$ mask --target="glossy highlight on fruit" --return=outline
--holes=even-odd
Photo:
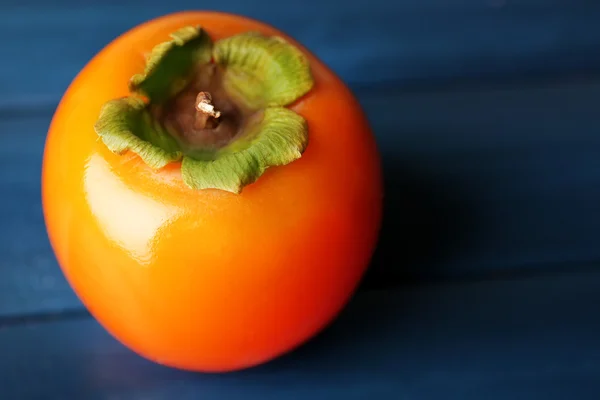
[[[150,360],[170,367],[203,372],[233,371],[261,364],[288,352],[314,336],[335,318],[351,297],[366,270],[376,243],[382,214],[382,181],[379,156],[373,135],[357,100],[341,80],[309,51],[287,35],[263,23],[240,16],[213,12],[182,12],[151,20],[117,37],[84,67],[65,93],[52,120],[45,147],[42,176],[43,210],[50,242],[67,280],[88,310],[110,334],[133,351]],[[204,152],[211,137],[203,119],[201,126],[201,151],[191,138],[149,137],[157,147],[172,146],[170,156],[155,164],[145,161],[136,148],[111,148],[97,126],[101,113],[110,102],[131,96],[146,67],[147,57],[157,45],[170,40],[169,35],[188,27],[201,27],[216,46],[239,42],[250,32],[288,43],[308,62],[312,84],[303,86],[294,97],[279,95],[276,89],[253,79],[255,87],[244,86],[244,71],[236,72],[233,57],[223,71],[224,91],[232,95],[232,103],[247,117],[239,129],[249,137],[227,136],[223,144]],[[261,152],[248,152],[246,169],[221,177],[222,168],[212,168],[224,157],[235,157],[269,135],[285,134],[276,145],[296,147],[267,147],[284,158]],[[307,131],[307,141],[285,142],[287,129],[294,135]],[[155,133],[175,132],[154,123],[143,126]],[[157,114],[149,113],[130,125],[136,129]],[[170,97],[174,86],[168,85],[153,98]],[[180,156],[189,161],[187,180]],[[257,168],[256,157],[271,162]],[[214,179],[205,179],[206,170],[216,174]],[[184,106],[191,96],[181,92]]]

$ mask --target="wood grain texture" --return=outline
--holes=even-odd
[[[92,320],[87,318],[0,328],[0,386],[4,400],[84,399],[89,400],[252,399],[390,399],[499,400],[564,399],[597,400],[600,389],[600,326],[595,321],[596,305],[600,303],[600,272],[533,279],[419,286],[398,290],[361,293],[332,327],[315,340],[291,354],[265,366],[229,375],[209,375],[185,373],[154,365],[129,352],[110,337]]]
[[[600,261],[598,200],[600,196],[600,171],[597,160],[600,152],[600,130],[596,108],[600,101],[600,82],[525,88],[521,87],[418,92],[364,90],[357,93],[370,118],[384,157],[386,182],[386,215],[379,248],[365,283],[366,287],[393,285],[410,280],[473,279],[518,271],[545,271]],[[39,180],[44,140],[52,109],[40,110],[36,113],[4,115],[0,120],[0,192],[11,194],[2,198],[0,233],[0,315],[16,315],[22,313],[54,312],[79,307],[79,303],[68,287],[55,263],[45,233],[40,206]]]
[[[32,115],[15,118],[0,117],[0,190],[2,194],[0,202],[0,239],[0,315],[12,315],[22,312],[33,312],[53,310],[61,310],[77,303],[57,266],[47,238],[41,208],[40,179],[42,155],[46,131],[50,116],[47,112],[40,115]]]
[[[193,0],[164,1],[154,0],[91,0],[84,2],[72,0],[47,1],[37,0],[26,1],[4,0],[0,6],[0,35],[8,40],[2,42],[2,60],[0,64],[0,104],[56,101],[86,62],[111,40],[141,22],[175,11],[205,8],[247,15],[275,25],[303,42],[352,85],[369,87],[439,82],[458,79],[485,80],[513,77],[539,77],[543,75],[576,75],[596,72],[600,66],[600,28],[597,22],[600,17],[600,3],[587,0],[457,0],[397,0],[344,1],[343,5],[334,1],[307,0],[299,2],[276,2],[236,0],[224,0],[206,5]]]
[[[0,162],[0,398],[8,400],[51,399],[127,400],[194,399],[363,399],[526,400],[599,399],[600,387],[600,334],[595,305],[600,303],[600,251],[596,242],[600,234],[600,168],[599,82],[572,82],[600,71],[600,2],[585,0],[400,0],[280,2],[225,0],[212,4],[188,0],[85,0],[2,0],[0,6]],[[140,22],[171,12],[202,7],[248,15],[272,24],[296,37],[332,67],[356,92],[369,115],[384,156],[386,180],[386,216],[380,245],[363,289],[332,328],[300,350],[263,367],[231,375],[198,375],[169,370],[140,359],[117,343],[85,313],[59,271],[46,238],[41,211],[39,181],[43,143],[54,106],[77,72],[108,42]],[[504,80],[522,81],[522,86],[486,86]],[[548,85],[535,84],[541,80],[556,82]]]

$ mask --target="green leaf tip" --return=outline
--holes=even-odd
[[[214,61],[225,68],[224,84],[229,93],[233,95],[237,94],[248,107],[255,109],[276,106],[287,106],[302,97],[312,89],[314,82],[308,60],[300,50],[280,37],[274,36],[265,36],[256,32],[248,32],[217,41],[213,50]]]
[[[128,150],[138,154],[147,165],[155,169],[159,169],[170,163],[181,159],[182,153],[179,149],[176,141],[158,124],[153,119],[143,100],[135,97],[128,97],[110,101],[103,106],[95,126],[95,130],[105,144],[113,153],[122,154]]]
[[[180,92],[191,80],[196,66],[210,62],[212,57],[212,41],[208,34],[200,27],[187,26],[171,34],[172,40],[156,45],[146,59],[146,66],[143,73],[134,75],[131,79],[129,84],[130,90],[147,96],[151,103],[161,103],[171,98]]]
[[[215,160],[197,160],[190,157],[184,157],[181,170],[184,182],[190,187],[196,189],[216,188],[235,193],[240,193],[243,187],[256,181],[269,167],[285,165],[300,158],[308,144],[308,127],[306,121],[303,117],[289,109],[281,107],[274,107],[265,109],[261,120],[248,128],[248,136],[252,138],[249,144],[246,148],[231,152],[226,151]]]

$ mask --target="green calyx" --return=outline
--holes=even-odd
[[[178,161],[183,157],[175,140],[169,135],[164,130],[160,125],[154,122],[146,104],[140,99],[133,96],[108,102],[102,109],[95,128],[105,144],[111,151],[121,154],[129,150],[139,155],[146,164],[155,169],[161,168],[171,162]]]
[[[245,186],[254,182],[270,167],[286,165],[301,157],[308,144],[308,127],[304,118],[286,107],[308,93],[314,84],[308,61],[301,51],[282,39],[249,32],[214,42],[200,27],[185,27],[172,34],[172,40],[157,45],[148,56],[145,71],[133,76],[129,85],[132,95],[124,98],[111,100],[104,105],[94,128],[107,147],[115,153],[134,152],[151,168],[159,169],[172,162],[181,161],[182,180],[192,189],[219,189],[239,194]],[[199,105],[195,93],[212,93],[214,104],[208,102],[209,111]]]
[[[146,95],[152,102],[162,103],[178,93],[189,84],[195,65],[209,63],[212,57],[211,51],[212,41],[208,35],[201,29],[190,27],[185,27],[171,34],[172,40],[155,46],[147,58],[145,71],[132,77],[129,84],[130,90]]]
[[[229,92],[238,94],[248,107],[255,108],[262,108],[272,106],[284,106],[291,103],[311,90],[313,83],[307,59],[299,50],[289,44],[279,37],[267,37],[254,33],[249,33],[228,38],[217,42],[214,49],[214,57],[216,62],[225,67],[224,85]],[[278,77],[275,79],[265,79],[265,77]]]
[[[236,193],[242,188],[258,179],[268,167],[284,165],[300,157],[307,144],[307,129],[305,121],[301,116],[286,108],[280,107],[272,107],[265,109],[260,122],[249,128],[252,132],[255,139],[253,143],[240,151],[228,152],[212,161],[206,161],[185,157],[182,163],[182,176],[185,183],[193,189],[218,188]]]

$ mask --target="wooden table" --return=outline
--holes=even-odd
[[[261,367],[229,375],[200,375],[171,370],[146,362],[117,343],[87,314],[60,274],[45,234],[40,201],[39,180],[44,139],[52,113],[71,79],[102,46],[137,23],[172,11],[202,7],[197,1],[28,1],[4,0],[0,6],[0,177],[0,392],[1,400],[40,399],[416,399],[600,399],[600,325],[597,311],[600,299],[600,181],[600,61],[600,3],[581,0],[534,0],[506,1],[382,0],[337,2],[308,0],[291,4],[224,0],[214,7],[264,20],[295,36],[338,72],[356,93],[368,113],[384,157],[386,180],[386,216],[380,244],[370,271],[355,299],[329,330],[295,352]]]

